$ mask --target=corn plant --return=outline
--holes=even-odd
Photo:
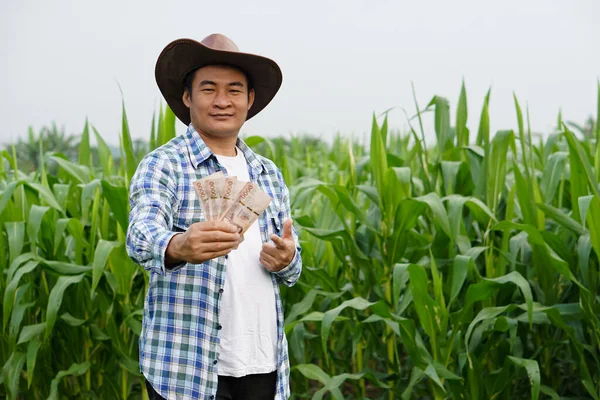
[[[555,132],[536,138],[529,127],[528,116],[515,97],[515,128],[490,133],[488,108],[491,92],[485,96],[476,135],[469,133],[466,91],[463,84],[453,119],[448,99],[436,95],[423,109],[416,103],[406,134],[388,130],[388,113],[374,117],[368,144],[339,135],[330,143],[306,136],[271,139],[255,136],[244,138],[255,150],[277,162],[291,190],[293,213],[303,249],[304,272],[296,287],[282,288],[292,368],[293,398],[374,399],[437,399],[600,398],[600,291],[599,272],[600,236],[600,128],[581,136],[559,115]],[[136,153],[123,105],[119,160],[115,160],[101,135],[86,123],[82,133],[77,164],[39,144],[39,169],[28,174],[20,171],[15,150],[0,155],[0,279],[2,330],[0,336],[1,366],[0,395],[9,398],[65,398],[130,399],[147,398],[138,366],[137,343],[148,274],[128,259],[124,247],[128,216],[128,184],[142,154]],[[150,126],[149,149],[157,148],[175,136],[175,117],[168,108],[161,109]],[[426,144],[423,119],[434,118],[435,142]],[[101,165],[93,165],[90,138],[95,138]]]

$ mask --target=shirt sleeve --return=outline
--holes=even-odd
[[[296,251],[293,260],[285,267],[277,272],[273,272],[276,276],[278,283],[287,285],[291,287],[296,283],[300,276],[302,269],[301,247],[299,243],[298,236],[293,226],[292,227],[292,232],[294,240],[296,244]],[[282,187],[282,199],[281,222],[282,226],[286,219],[291,218],[291,213],[289,195],[289,191],[283,179],[280,174],[280,178]]]
[[[130,205],[129,224],[127,232],[126,245],[128,256],[145,269],[162,275],[180,268],[186,264],[183,262],[174,266],[165,267],[165,253],[170,241],[178,232],[172,231],[173,219],[173,212],[176,205],[176,179],[170,159],[166,155],[153,152],[143,158],[131,180],[129,197]]]

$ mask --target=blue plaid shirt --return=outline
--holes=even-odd
[[[165,269],[165,252],[170,239],[179,232],[183,232],[193,223],[206,220],[192,182],[218,171],[226,171],[190,124],[185,135],[177,137],[145,156],[140,163],[130,185],[130,212],[127,236],[127,252],[134,261],[151,272],[144,310],[142,329],[139,341],[141,371],[159,394],[168,399],[215,399],[218,379],[216,364],[219,356],[219,315],[221,295],[224,285],[226,258],[220,257],[198,264],[183,263],[172,269]],[[238,139],[237,145],[246,158],[251,181],[274,199],[258,220],[263,243],[268,242],[271,234],[282,235],[283,223],[290,215],[289,192],[280,171],[273,162],[253,152],[242,140]],[[301,274],[302,266],[297,234],[292,231],[298,248],[291,264],[280,271],[271,274],[276,296],[277,326],[277,378],[275,399],[281,400],[289,398],[289,362],[287,341],[284,331],[284,319],[279,284],[293,286]]]

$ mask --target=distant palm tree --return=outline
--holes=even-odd
[[[14,145],[19,169],[25,172],[29,172],[38,169],[40,165],[40,141],[44,153],[49,152],[54,152],[61,153],[71,160],[76,161],[78,153],[79,139],[79,135],[67,135],[62,127],[58,129],[54,122],[51,127],[43,126],[40,130],[37,136],[32,127],[29,128],[27,139],[19,138]],[[12,152],[12,143],[5,147],[10,152]]]

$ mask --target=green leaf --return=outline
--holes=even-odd
[[[456,193],[456,183],[459,170],[462,163],[457,161],[441,161],[441,168],[444,186],[444,194],[449,195]]]
[[[19,268],[12,279],[7,285],[4,293],[3,308],[3,328],[5,331],[9,320],[10,315],[14,305],[15,297],[15,293],[21,279],[23,275],[32,271],[38,266],[38,262],[34,260],[28,261]]]
[[[352,299],[345,301],[340,305],[326,312],[323,318],[321,326],[321,339],[323,350],[327,355],[327,342],[329,335],[332,323],[342,311],[346,308],[352,308],[358,310],[363,310],[372,306],[377,303],[372,303],[368,301],[361,297],[356,297]]]
[[[123,232],[127,232],[128,226],[129,209],[128,196],[128,192],[126,187],[114,185],[106,180],[103,179],[101,183],[104,198],[109,204],[111,209]]]
[[[118,282],[119,294],[126,296],[131,292],[135,274],[139,267],[128,257],[124,243],[121,243],[115,250],[110,252],[109,263],[112,273]]]
[[[49,156],[49,158],[55,162],[71,176],[76,182],[81,184],[88,183],[90,179],[89,175],[89,171],[84,166],[76,164],[61,157],[57,156]]]
[[[34,205],[32,205],[30,209],[28,222],[27,227],[27,235],[30,240],[32,245],[37,244],[38,240],[39,233],[42,223],[44,216],[50,209],[49,207]]]
[[[100,240],[96,248],[94,255],[92,274],[92,279],[91,294],[93,298],[96,288],[100,280],[107,265],[108,259],[112,251],[116,248],[122,245],[119,241],[112,241]]]
[[[555,195],[561,179],[565,171],[567,161],[569,154],[566,152],[557,152],[550,155],[548,159],[547,164],[544,170],[540,184],[540,188],[545,204],[550,204],[552,201]]]
[[[60,371],[51,382],[50,397],[49,395],[48,400],[58,400],[58,385],[62,379],[67,376],[78,376],[82,375],[87,372],[91,365],[87,360],[86,362],[79,364],[74,363],[66,370]]]
[[[77,318],[68,313],[63,313],[60,317],[61,319],[71,326],[75,327],[83,325],[87,321],[84,319]]]
[[[506,163],[509,145],[514,139],[514,131],[499,131],[493,138],[491,145],[489,157],[487,164],[488,171],[486,174],[487,186],[486,184],[487,204],[491,211],[495,214],[500,200],[500,196],[504,188],[506,173]]]
[[[93,268],[90,266],[85,266],[69,263],[57,261],[52,261],[41,259],[38,261],[44,266],[56,273],[63,275],[76,275],[92,271]]]
[[[370,155],[371,165],[376,186],[379,193],[382,193],[386,189],[384,185],[385,179],[385,175],[388,169],[385,145],[383,141],[382,133],[378,126],[375,115],[373,115],[370,148]]]
[[[330,376],[326,373],[318,366],[314,364],[301,364],[292,368],[299,370],[303,375],[309,379],[316,380],[323,384],[325,384],[330,380]]]
[[[506,220],[500,222],[493,227],[494,230],[502,230],[508,228],[520,230],[526,232],[528,235],[528,241],[533,244],[540,245],[539,249],[544,251],[546,255],[551,262],[550,265],[554,268],[566,278],[577,284],[582,290],[586,290],[572,273],[567,263],[558,256],[547,244],[538,230],[533,226],[525,224],[519,224]]]
[[[30,388],[33,380],[38,351],[41,345],[41,341],[37,340],[33,340],[28,343],[27,360],[27,378],[28,388]]]
[[[467,353],[470,365],[472,367],[471,355],[475,349],[471,348],[471,335],[477,324],[483,321],[496,318],[499,315],[512,310],[517,306],[513,304],[508,304],[510,305],[499,307],[489,307],[483,308],[471,322],[468,327],[467,331],[465,335],[465,346],[467,349]]]
[[[489,124],[489,101],[491,94],[491,88],[489,88],[484,99],[484,103],[482,107],[479,124],[478,135],[476,141],[476,145],[484,147],[485,150],[489,144],[490,129]]]
[[[94,132],[97,143],[98,153],[102,167],[103,175],[104,177],[108,177],[112,175],[113,167],[113,161],[112,154],[110,149],[102,137],[98,132],[94,126],[92,128]]]
[[[442,155],[448,143],[452,138],[450,130],[450,122],[449,103],[447,99],[436,95],[429,104],[428,106],[435,105],[435,114],[434,118],[435,122],[435,131],[436,133],[439,151],[439,159],[442,160]]]
[[[161,126],[162,129],[159,130],[159,137],[160,139],[159,146],[165,144],[170,140],[176,136],[175,128],[175,124],[176,120],[175,116],[168,104],[165,106],[164,113]]]
[[[124,152],[125,158],[124,160],[126,169],[126,182],[129,183],[130,179],[134,175],[138,165],[138,161],[133,150],[133,146],[129,128],[125,105],[123,99],[122,104],[122,122],[121,141],[121,145]]]
[[[555,390],[547,386],[543,385],[541,385],[540,388],[541,393],[545,394],[546,395],[551,399],[549,400],[560,400],[560,396],[557,394]]]
[[[425,370],[424,373],[445,393],[445,391],[444,386],[439,377],[435,368],[431,363]]]
[[[511,283],[517,286],[520,290],[526,302],[529,319],[530,327],[531,327],[533,315],[533,298],[530,285],[524,277],[517,271],[513,271],[503,276],[495,278],[489,279],[485,277],[483,282],[477,283],[481,285],[487,284],[484,282],[502,284]]]
[[[23,182],[21,181],[13,181],[7,184],[7,185],[2,192],[2,194],[0,198],[0,215],[3,213],[10,200],[12,199],[14,191],[17,187],[23,184]],[[0,161],[2,161],[1,158]]]
[[[595,175],[593,174],[592,167],[582,147],[581,143],[577,140],[572,132],[563,124],[563,127],[565,131],[565,136],[567,140],[571,156],[571,163],[572,165],[574,160],[579,166],[578,170],[583,171],[588,181],[590,189],[596,197],[600,197],[600,191],[598,188],[598,184],[595,180]],[[571,171],[571,177],[572,177],[574,171]]]
[[[13,261],[17,259],[18,256],[22,254],[23,247],[24,243],[25,231],[25,225],[24,221],[18,221],[14,222],[5,222],[9,247],[9,262],[12,264]]]
[[[584,226],[579,223],[575,220],[570,217],[561,210],[557,208],[551,206],[547,204],[537,203],[536,206],[544,212],[548,217],[552,219],[560,225],[578,235],[582,235],[586,233]]]
[[[437,331],[436,330],[438,318],[437,319],[438,306],[428,293],[428,280],[426,271],[422,266],[415,264],[411,264],[408,268],[410,279],[410,285],[414,299],[414,306],[424,331],[434,340],[437,335]]]
[[[19,398],[18,396],[19,382],[22,369],[24,364],[26,360],[26,355],[20,352],[13,352],[8,359],[4,365],[2,371],[4,386],[8,392],[10,400],[15,400]]]
[[[451,270],[451,285],[450,300],[448,304],[448,309],[450,309],[451,304],[455,301],[466,279],[469,270],[472,266],[473,262],[472,258],[467,256],[461,255],[457,255],[454,259]]]
[[[431,211],[433,215],[433,221],[441,226],[443,231],[451,238],[455,239],[453,236],[451,231],[447,213],[438,194],[434,192],[432,192],[422,196],[412,199],[421,202],[427,205]]]
[[[526,369],[530,381],[531,387],[531,399],[536,400],[539,398],[540,388],[540,372],[538,363],[534,360],[526,359],[510,356],[508,356],[508,359],[518,366]]]
[[[23,297],[28,293],[31,287],[31,283],[27,283],[18,287],[16,294],[14,302],[15,305],[13,309],[9,325],[9,333],[8,337],[9,347],[13,347],[17,340],[17,335],[19,331],[26,311],[35,304],[35,301],[27,302],[22,302]]]
[[[393,269],[392,277],[393,283],[392,298],[394,307],[397,307],[400,299],[400,294],[402,287],[406,287],[406,283],[408,282],[409,275],[407,274],[408,264],[396,264]]]
[[[64,215],[64,211],[60,205],[52,192],[47,187],[37,183],[32,182],[24,184],[24,186],[29,187],[37,191],[42,201],[58,211]]]
[[[45,322],[37,324],[24,326],[19,337],[18,344],[26,343],[34,339],[39,335],[44,332],[46,326]]]
[[[423,370],[416,366],[414,366],[411,371],[411,374],[409,382],[407,386],[401,395],[401,400],[408,400],[412,398],[411,395],[415,386],[425,377]]]
[[[529,187],[531,183],[524,177],[519,166],[515,165],[513,169],[515,180],[516,190],[518,202],[523,216],[523,222],[533,226],[537,226],[536,215],[531,191]]]
[[[305,354],[306,352],[305,339],[306,331],[303,323],[297,323],[293,327],[289,343],[290,351],[296,362],[300,363],[302,364],[306,362],[306,358]]]
[[[49,296],[46,317],[45,340],[48,340],[52,332],[63,299],[64,291],[72,284],[80,282],[86,274],[79,274],[81,275],[65,276],[60,276],[51,291]]]
[[[456,113],[456,123],[455,123],[457,139],[457,146],[461,147],[465,146],[469,144],[469,132],[467,126],[468,111],[467,102],[467,97],[465,88],[464,79],[462,83]]]
[[[86,119],[84,127],[79,146],[79,164],[88,166],[88,167],[92,168],[92,162],[90,146],[89,131],[88,120]]]

